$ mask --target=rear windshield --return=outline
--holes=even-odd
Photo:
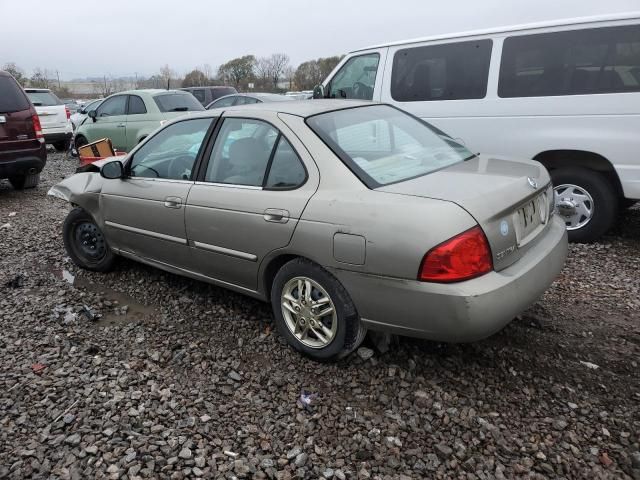
[[[61,105],[62,103],[53,93],[49,92],[27,92],[27,94],[34,106],[50,106]]]
[[[395,108],[384,105],[377,105],[336,111],[320,114],[307,119],[307,124],[340,158],[368,188],[374,188],[422,176],[476,156],[463,146],[436,128]]]
[[[13,78],[5,76],[0,76],[0,112],[7,113],[26,110],[30,108],[29,103],[22,89]]]
[[[169,94],[163,94],[155,96],[154,100],[161,112],[199,111],[206,110],[197,100],[193,95],[186,93],[181,94],[177,93],[171,93]]]

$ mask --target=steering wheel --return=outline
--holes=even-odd
[[[360,99],[367,99],[370,97],[371,89],[370,87],[366,85],[361,82],[355,82],[352,87],[353,98]]]
[[[167,174],[168,178],[173,179],[187,180],[190,178],[191,172],[194,162],[194,157],[187,155],[183,155],[172,159],[169,164]]]

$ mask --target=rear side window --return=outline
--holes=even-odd
[[[492,46],[492,40],[482,40],[408,48],[397,51],[394,57],[391,84],[391,95],[394,100],[401,102],[447,100],[484,98],[486,94]]]
[[[129,98],[128,115],[141,114],[146,114],[147,112],[146,107],[142,98],[136,95],[130,95]]]
[[[31,92],[28,91],[27,94],[34,106],[51,106],[62,105],[62,102],[51,92],[37,92],[39,91]]]
[[[7,113],[30,109],[30,104],[22,89],[12,77],[0,76],[0,112]]]
[[[265,184],[265,188],[270,189],[292,189],[298,187],[304,183],[306,179],[306,171],[299,157],[289,142],[281,135],[268,171],[267,179]]]
[[[195,90],[190,90],[190,92],[200,103],[204,103],[206,100],[206,91],[202,89],[193,89]]]
[[[640,91],[640,26],[623,26],[508,37],[504,42],[498,92],[500,97],[528,97],[612,93]]]
[[[196,99],[193,95],[186,93],[169,93],[167,94],[161,94],[153,97],[156,104],[161,112],[200,111],[204,110],[204,108]]]

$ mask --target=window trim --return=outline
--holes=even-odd
[[[158,181],[195,183],[202,158],[203,150],[219,121],[219,117],[206,117],[187,118],[181,119],[170,123],[164,126],[153,135],[145,138],[144,142],[139,143],[134,150],[132,150],[124,164],[125,178],[130,179],[151,180]],[[147,142],[156,137],[170,127],[179,123],[198,120],[210,119],[211,123],[208,127],[195,159],[190,179],[170,179],[143,177],[131,176],[131,165],[135,157],[139,151]]]
[[[494,48],[496,44],[493,37],[482,37],[474,39],[456,39],[452,41],[444,41],[441,43],[432,43],[410,46],[405,46],[397,49],[394,53],[391,62],[391,71],[389,77],[389,88],[388,92],[390,97],[394,102],[403,103],[433,102],[452,101],[463,101],[482,100],[486,99],[489,93],[489,87],[491,82],[492,68],[492,61],[494,57]],[[393,80],[396,69],[396,57],[400,54],[405,51],[424,48],[430,48],[472,43],[476,42],[488,42],[489,50],[489,57],[486,66],[486,78],[484,78],[484,90],[482,96],[478,97],[448,98],[436,98],[412,100],[399,100],[394,95],[393,88],[394,84]]]
[[[307,182],[309,178],[307,167],[293,144],[285,134],[272,122],[263,118],[251,117],[225,116],[226,111],[223,111],[216,122],[216,127],[212,133],[208,141],[206,150],[202,152],[202,160],[195,178],[196,185],[208,185],[220,187],[239,188],[266,191],[282,191],[295,190],[304,186]],[[278,136],[275,141],[265,171],[265,175],[261,186],[254,186],[229,183],[213,182],[205,180],[205,176],[211,159],[211,154],[223,125],[226,119],[233,119],[259,121],[271,126],[278,132]],[[267,181],[273,158],[281,136],[285,138],[291,146],[303,168],[305,173],[304,181],[295,187],[277,188],[265,188],[265,182]]]

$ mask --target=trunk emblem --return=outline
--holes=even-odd
[[[501,235],[506,237],[508,235],[509,231],[509,226],[507,221],[506,220],[502,220],[500,224],[500,231]]]
[[[528,184],[534,189],[537,189],[538,187],[537,181],[533,178],[531,177],[527,177]]]

